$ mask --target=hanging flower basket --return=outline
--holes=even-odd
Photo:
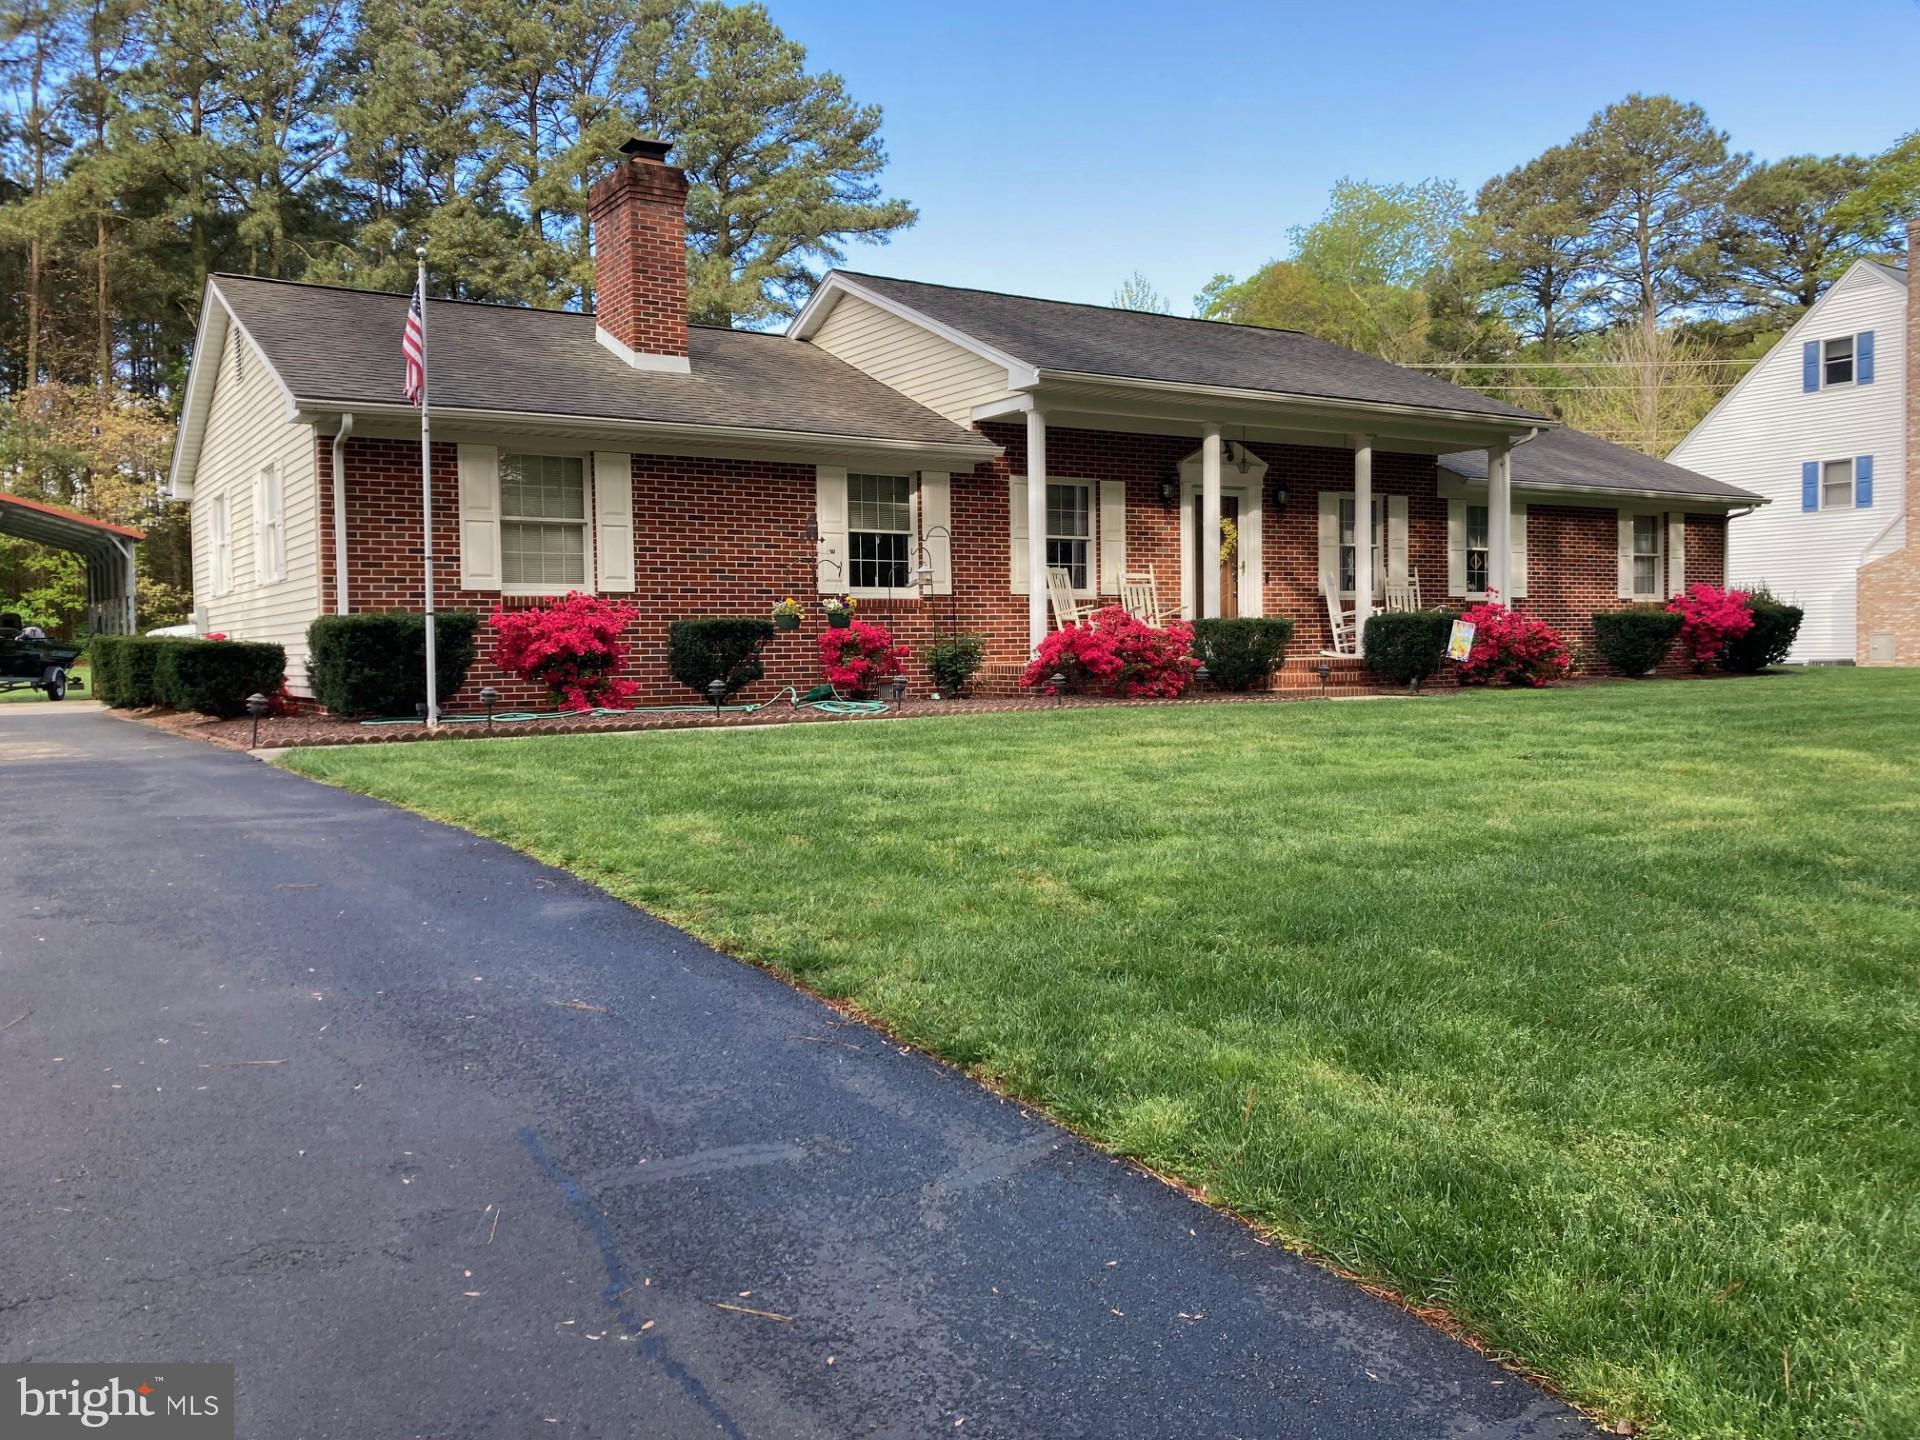
[[[776,631],[798,631],[802,613],[799,602],[791,596],[773,607],[772,617]]]
[[[855,600],[850,597],[830,597],[822,603],[829,627],[835,629],[845,629],[850,626],[856,604]]]

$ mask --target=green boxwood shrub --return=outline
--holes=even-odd
[[[1742,636],[1729,640],[1723,647],[1717,661],[1721,668],[1738,673],[1754,673],[1784,661],[1793,644],[1803,619],[1803,609],[1784,603],[1763,586],[1748,591],[1748,606],[1753,618],[1753,627]]]
[[[246,713],[245,700],[256,692],[272,697],[285,680],[286,649],[277,643],[182,639],[169,642],[159,651],[154,667],[154,686],[163,704],[225,719]]]
[[[961,693],[972,676],[978,672],[983,661],[984,645],[982,637],[971,633],[957,635],[937,641],[927,650],[927,665],[936,689],[950,698]]]
[[[1193,622],[1193,654],[1207,668],[1211,684],[1228,691],[1244,691],[1263,687],[1283,662],[1294,624],[1290,619],[1276,617],[1203,618]]]
[[[1596,613],[1593,618],[1596,653],[1613,669],[1626,676],[1639,677],[1656,668],[1666,657],[1685,622],[1684,615],[1650,603]]]
[[[335,714],[410,717],[425,700],[425,616],[415,612],[369,612],[317,617],[308,628],[308,680],[316,701]],[[473,661],[479,617],[471,612],[436,612],[435,623],[437,689],[442,703],[460,689]]]
[[[1415,611],[1378,612],[1367,618],[1363,634],[1364,664],[1374,676],[1393,684],[1415,685],[1440,670],[1453,623],[1459,618],[1459,611],[1431,609]]]
[[[207,643],[179,637],[160,637],[129,635],[97,635],[90,643],[94,697],[115,708],[145,708],[171,703],[161,689],[159,667],[162,656],[175,646]]]
[[[717,677],[727,681],[727,699],[765,675],[760,653],[775,631],[771,619],[754,617],[701,617],[672,622],[669,628],[668,666],[674,678],[706,699],[708,684]]]

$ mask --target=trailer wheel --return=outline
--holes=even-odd
[[[49,700],[57,701],[65,699],[67,688],[67,674],[64,668],[57,666],[48,668],[41,687]]]

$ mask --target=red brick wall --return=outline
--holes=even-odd
[[[589,199],[595,263],[595,313],[600,326],[640,355],[688,356],[687,296],[684,205],[689,185],[682,170],[652,160],[625,160],[593,187]]]
[[[807,612],[801,632],[778,634],[767,655],[768,677],[748,694],[760,699],[789,684],[803,691],[819,681],[814,638],[822,627],[808,527],[816,500],[812,464],[634,455],[636,590],[620,598],[642,612],[628,634],[642,704],[693,703],[697,698],[665,673],[666,626],[673,619],[716,614],[764,615],[787,594],[801,600]],[[954,595],[860,601],[860,617],[884,624],[916,651],[907,673],[915,695],[931,688],[922,658],[930,642],[956,628],[985,636],[988,664],[1004,671],[1026,659],[1027,597],[1009,592],[1007,476],[1024,471],[1024,430],[1016,426],[982,426],[1007,453],[952,481]],[[422,604],[418,444],[411,441],[355,439],[348,445],[349,592],[355,610],[419,608]],[[1318,494],[1352,489],[1350,451],[1252,444],[1270,467],[1262,507],[1264,612],[1295,620],[1294,655],[1311,655],[1329,640],[1318,585]],[[1184,438],[1056,429],[1049,432],[1049,469],[1058,476],[1127,484],[1128,566],[1153,565],[1166,603],[1178,601],[1181,571],[1179,507],[1163,504],[1160,488],[1197,444]],[[1529,511],[1529,595],[1522,604],[1590,647],[1592,611],[1618,605],[1615,511],[1534,504]],[[1432,458],[1379,453],[1375,458],[1376,493],[1408,497],[1410,565],[1436,602],[1447,588],[1447,521]],[[433,451],[437,605],[492,613],[501,596],[459,590],[456,445],[443,442]],[[1723,567],[1724,521],[1693,516],[1688,522],[1688,578],[1719,581]],[[480,686],[493,683],[514,705],[546,704],[546,697],[481,660],[455,705],[470,706]],[[331,441],[319,439],[321,548],[327,606],[332,609]],[[1276,483],[1289,493],[1284,508],[1270,503]]]

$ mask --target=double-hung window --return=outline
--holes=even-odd
[[[1345,593],[1355,593],[1357,584],[1356,496],[1343,496],[1339,503],[1339,564],[1340,590]],[[1378,583],[1385,583],[1380,561],[1380,548],[1384,502],[1376,495],[1372,507],[1371,542],[1373,573]]]
[[[906,475],[850,474],[848,478],[848,585],[855,590],[898,590],[907,587],[911,558],[912,521],[911,480]]]
[[[1632,541],[1633,589],[1636,596],[1658,597],[1661,593],[1662,517],[1652,514],[1639,514],[1632,518]]]
[[[1855,485],[1854,462],[1850,459],[1824,461],[1821,470],[1821,486],[1820,509],[1852,509],[1855,504]]]
[[[501,453],[499,461],[501,581],[506,588],[545,593],[588,585],[588,522],[584,463],[580,457]]]
[[[284,496],[280,470],[277,463],[269,463],[260,470],[256,478],[254,496],[255,520],[255,560],[256,582],[263,584],[275,583],[283,578],[285,570]]]
[[[1855,381],[1856,343],[1853,334],[1825,340],[1822,349],[1822,384],[1826,387],[1851,384]]]
[[[1046,566],[1067,570],[1074,591],[1089,591],[1092,587],[1089,565],[1091,520],[1090,486],[1083,484],[1049,483],[1046,488]]]
[[[1471,594],[1485,594],[1490,580],[1490,511],[1488,506],[1468,504],[1465,508],[1465,550],[1467,591]]]

